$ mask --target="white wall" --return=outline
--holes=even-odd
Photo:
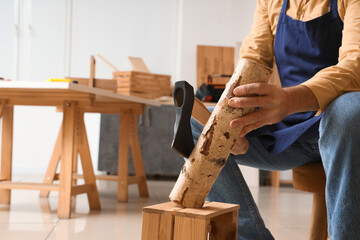
[[[0,50],[5,53],[0,60],[0,75],[21,80],[42,81],[49,77],[63,77],[69,75],[75,77],[89,77],[90,54],[101,54],[121,70],[130,70],[130,65],[127,59],[128,56],[142,57],[152,72],[172,75],[172,82],[184,79],[195,85],[196,81],[196,45],[234,46],[246,36],[250,29],[256,1],[233,0],[95,0],[1,0],[0,15],[0,38],[6,40],[4,45],[0,44]],[[17,107],[15,112],[14,171],[44,172],[48,162],[62,117],[51,108]],[[86,120],[92,157],[96,169],[98,155],[100,114],[87,114]],[[16,17],[17,2],[21,6],[22,24],[19,53],[21,60],[16,63],[16,33],[11,33]],[[112,70],[99,60],[96,69],[96,78],[112,78]]]
[[[202,45],[229,46],[235,47],[236,42],[242,41],[246,37],[250,30],[256,5],[256,1],[235,0],[198,0],[194,1],[188,0],[179,1],[180,8],[178,31],[179,31],[178,53],[175,73],[175,80],[186,80],[194,86],[196,86],[196,45]]]

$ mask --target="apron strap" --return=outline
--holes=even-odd
[[[338,0],[330,0],[330,11],[334,11],[338,12]]]
[[[286,11],[288,6],[288,0],[284,0],[281,11],[281,14],[286,15]]]

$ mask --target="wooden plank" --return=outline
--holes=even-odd
[[[239,205],[235,204],[222,203],[218,202],[206,202],[203,206],[202,208],[186,208],[176,211],[175,215],[180,216],[184,216],[194,218],[209,219],[230,212],[238,211],[239,207]]]
[[[146,179],[146,175],[143,163],[143,159],[140,144],[138,133],[137,122],[137,115],[133,114],[131,114],[130,125],[131,125],[130,138],[130,144],[134,168],[136,177],[140,178],[141,180],[138,184],[138,189],[141,197],[149,197],[149,194]]]
[[[202,83],[207,83],[208,75],[219,74],[223,74],[232,75],[234,70],[234,56],[235,52],[233,47],[208,46],[199,45],[197,48],[197,89]]]
[[[209,240],[221,240],[225,239],[230,240],[237,240],[237,211],[233,212],[229,212],[229,213],[217,216],[218,217],[211,218],[210,222],[211,228],[209,238]],[[236,218],[234,217],[236,214]]]
[[[104,89],[110,91],[115,92],[117,87],[117,81],[113,79],[100,79],[94,78],[94,87]],[[87,78],[83,78],[67,77],[67,78],[77,82],[82,85],[89,85],[89,79]]]
[[[209,229],[209,222],[205,219],[200,219],[192,218],[181,216],[175,216],[174,236],[174,240],[207,240]]]
[[[58,214],[59,218],[63,218],[67,219],[70,218],[71,211],[70,206],[71,206],[72,176],[72,170],[75,152],[75,143],[74,139],[75,135],[76,116],[77,110],[76,102],[71,101],[64,103],[63,112],[63,123],[62,146],[62,155],[60,171],[59,199],[58,202]]]
[[[72,186],[71,194],[72,196],[85,193],[89,193],[94,192],[94,191],[96,188],[94,184],[84,184],[80,185]],[[97,209],[100,209],[100,205],[98,206],[99,208]],[[89,201],[90,203],[90,200]]]
[[[7,99],[3,99],[1,100],[0,101],[0,119],[2,117],[4,110],[8,100]]]
[[[84,114],[82,111],[78,117],[79,127],[78,125],[79,133],[77,139],[77,149],[80,155],[81,163],[83,171],[84,180],[86,185],[90,185],[92,187],[87,192],[90,209],[95,210],[100,210],[100,200],[96,184],[96,181],[92,164],[91,156],[89,146],[86,130],[84,119]]]
[[[159,235],[159,239],[162,240],[173,240],[174,228],[174,222],[175,218],[171,212],[165,212],[165,213],[160,215],[160,220]]]
[[[98,88],[94,88],[79,84],[75,84],[66,82],[21,82],[14,81],[10,82],[5,82],[0,84],[0,95],[5,97],[10,92],[16,93],[20,96],[27,93],[31,94],[36,97],[45,93],[51,95],[63,96],[62,100],[65,98],[72,100],[78,100],[82,96],[89,100],[91,95],[95,99],[95,95],[100,96],[111,98],[115,101],[125,101],[129,102],[147,104],[145,105],[160,106],[161,103],[150,99],[146,99],[138,97],[125,95]],[[38,105],[38,103],[33,102],[33,105]],[[64,98],[64,94],[68,94],[68,96]]]
[[[119,72],[117,71],[120,71],[112,64],[106,59],[101,55],[99,54],[96,56],[101,59],[103,61],[115,71]]]
[[[4,109],[2,119],[2,128],[1,151],[1,161],[0,180],[6,180],[11,181],[12,177],[12,160],[13,138],[13,111],[14,111],[13,107],[5,106]],[[11,190],[2,189],[0,192],[0,204],[10,204],[11,198]]]
[[[183,209],[183,208],[171,202],[164,202],[166,203],[162,203],[149,206],[143,208],[143,212],[151,213],[155,213],[162,214],[166,212],[174,212]]]
[[[133,70],[136,71],[150,73],[150,72],[145,63],[142,59],[143,58],[135,57],[131,57],[129,56],[128,58],[132,67]]]
[[[59,188],[58,184],[50,184],[38,183],[20,182],[4,181],[0,181],[0,189],[15,189],[34,190],[39,190],[54,191],[58,191],[59,189]]]
[[[90,59],[90,76],[88,84],[89,87],[94,87],[95,70],[95,66],[96,62],[94,56],[91,56]]]
[[[43,182],[45,184],[50,184],[54,182],[56,174],[56,171],[58,167],[60,161],[61,153],[62,131],[62,127],[61,125],[56,141],[50,160],[45,176]],[[48,197],[50,192],[45,190],[40,192],[40,197]]]
[[[159,214],[153,213],[148,213],[144,212],[143,214],[142,231],[141,239],[144,240],[160,240],[159,230],[160,216]]]
[[[116,175],[95,175],[96,180],[111,181],[118,181],[118,176]],[[132,176],[128,176],[128,185],[135,184],[137,184],[141,182],[142,181],[142,177]],[[78,179],[84,179],[84,176],[81,174],[73,174],[73,178]],[[54,180],[59,180],[59,174],[56,174]]]
[[[119,132],[118,166],[118,187],[117,198],[119,202],[127,202],[128,198],[128,179],[129,157],[129,145],[130,125],[132,114],[131,116],[131,111],[125,111],[120,115]]]

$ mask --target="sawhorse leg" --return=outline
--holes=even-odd
[[[71,208],[71,197],[77,194],[83,193],[87,193],[90,207],[90,209],[95,210],[100,209],[100,203],[94,174],[91,161],[84,123],[83,114],[76,105],[76,102],[66,102],[63,108],[63,115],[62,136],[61,141],[56,142],[61,145],[61,157],[60,178],[58,212],[58,216],[61,218],[70,218]],[[74,171],[77,167],[77,158],[79,152],[80,154],[84,174],[85,184],[80,186],[74,186]],[[52,170],[47,169],[49,175],[54,181],[56,173],[56,159],[54,156],[53,161],[50,165],[52,166]],[[50,172],[55,170],[55,172]]]
[[[137,116],[130,110],[126,110],[128,111],[124,111],[120,114],[119,133],[119,145],[118,168],[118,189],[117,198],[119,202],[128,202],[128,185],[132,183],[137,183],[138,185],[140,196],[145,197],[149,196],[147,187],[146,178],[138,135],[137,124]],[[133,181],[129,181],[130,179],[128,170],[129,166],[129,147],[130,145],[132,154],[135,171],[135,176]]]
[[[13,106],[2,106],[2,130],[1,153],[1,162],[0,181],[11,181],[12,177],[12,159],[13,137],[13,110],[14,110]],[[11,189],[0,189],[0,204],[10,204],[11,196]]]

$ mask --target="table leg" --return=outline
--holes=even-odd
[[[129,134],[130,124],[132,119],[132,115],[131,111],[125,111],[120,114],[119,135],[119,143],[118,166],[118,187],[117,198],[119,202],[127,202],[128,198],[128,179],[129,157]]]
[[[133,114],[132,113],[131,120],[131,130],[130,143],[133,162],[136,176],[141,178],[140,183],[139,181],[138,186],[139,192],[141,197],[149,197],[148,189],[146,179],[146,175],[143,163],[143,159],[141,149],[138,133],[137,122],[137,115]]]
[[[12,177],[12,159],[13,137],[13,106],[6,106],[3,108],[2,121],[2,130],[1,153],[1,163],[0,180],[2,181],[6,180],[7,181],[11,181]],[[0,204],[10,204],[11,196],[11,189],[0,189]]]
[[[72,181],[73,166],[73,162],[77,154],[75,147],[75,136],[76,114],[78,114],[76,102],[65,102],[63,109],[63,121],[62,146],[62,151],[60,173],[59,195],[58,206],[58,214],[59,218],[70,218],[71,212]]]
[[[82,112],[79,117],[79,133],[77,136],[78,140],[76,141],[77,143],[77,149],[79,153],[81,161],[81,166],[82,166],[85,183],[86,184],[91,184],[95,187],[93,187],[94,191],[87,192],[90,209],[95,210],[100,210],[100,201],[96,183],[96,179],[95,177],[91,159],[91,156],[89,146],[84,119],[84,113]]]
[[[57,139],[51,157],[43,182],[44,183],[53,183],[54,179],[55,181],[56,171],[57,170],[60,160],[61,156],[61,152],[62,148],[61,145],[63,129],[61,125]],[[50,192],[50,191],[49,191],[44,190],[40,191],[40,197],[48,197]]]

